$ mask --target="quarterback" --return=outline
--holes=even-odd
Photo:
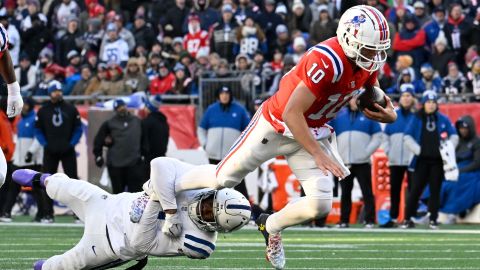
[[[147,256],[185,256],[196,259],[207,259],[214,250],[218,232],[231,232],[244,226],[250,219],[251,210],[248,200],[237,191],[226,188],[219,190],[206,189],[185,191],[176,193],[170,188],[184,179],[211,177],[215,177],[215,169],[207,166],[194,166],[175,160],[165,158],[153,160],[151,164],[156,167],[151,169],[156,172],[156,179],[161,179],[155,186],[166,185],[157,193],[162,195],[164,199],[159,201],[152,189],[150,196],[144,192],[132,193],[110,194],[96,186],[84,181],[73,180],[62,174],[49,175],[26,169],[18,170],[13,173],[13,180],[24,186],[30,186],[36,182],[45,187],[49,196],[69,206],[80,219],[85,222],[84,234],[78,244],[61,255],[57,255],[47,259],[37,261],[34,265],[35,270],[105,269],[121,265],[133,260],[139,261],[134,269],[142,269],[147,262]],[[175,201],[175,206],[169,205],[168,200]],[[146,186],[153,186],[154,181],[150,180]]]
[[[0,23],[0,74],[5,82],[7,83],[7,90],[8,94],[7,103],[7,109],[6,113],[8,117],[14,117],[21,113],[23,105],[23,101],[20,92],[20,86],[16,79],[14,68],[10,54],[8,48],[8,37],[7,30]],[[2,151],[0,151],[0,188],[5,181],[6,176],[7,172],[7,165],[5,157]]]
[[[378,86],[377,71],[386,60],[386,52],[390,47],[390,36],[387,22],[383,15],[374,7],[359,5],[349,9],[341,16],[337,32],[337,36],[320,43],[307,51],[297,65],[282,77],[277,93],[263,103],[263,104],[224,159],[217,165],[217,183],[209,183],[213,187],[234,187],[251,171],[267,160],[280,155],[285,156],[290,167],[305,191],[305,196],[288,204],[280,211],[271,215],[261,215],[256,222],[265,238],[267,246],[267,258],[274,267],[281,269],[286,263],[280,233],[285,228],[327,215],[332,207],[332,183],[328,175],[332,174],[341,179],[350,174],[337,152],[336,141],[333,129],[326,124],[353,97],[359,94],[361,87]],[[386,109],[375,103],[378,113],[365,108],[364,113],[367,117],[380,122],[392,122],[396,120],[396,114],[390,99],[386,96]],[[208,183],[191,183],[190,188],[200,188]]]

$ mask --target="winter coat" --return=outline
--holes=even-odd
[[[316,44],[321,42],[336,35],[336,31],[338,24],[333,20],[329,19],[329,21],[325,24],[324,24],[320,21],[315,21],[312,25],[310,29],[310,41],[312,44]]]
[[[35,123],[35,137],[45,149],[45,151],[58,154],[62,154],[72,149],[80,140],[82,133],[82,126],[79,113],[75,106],[63,100],[55,103],[48,101],[39,109]]]
[[[35,130],[35,120],[36,114],[33,109],[25,115],[22,115],[20,120],[17,124],[17,139],[15,147],[13,158],[13,164],[18,167],[22,167],[35,165],[42,164],[43,158],[43,148],[39,142],[34,136]],[[32,161],[28,163],[24,161],[28,152],[32,153]]]
[[[142,120],[142,131],[145,137],[148,151],[145,156],[145,160],[148,164],[152,159],[166,155],[169,138],[169,126],[165,115],[159,111],[155,112],[151,112],[147,117]]]
[[[238,28],[238,24],[233,21],[228,24],[222,23],[215,27],[213,33],[212,38],[210,43],[211,47],[211,51],[219,54],[221,58],[225,58],[229,63],[234,62],[235,58],[234,53],[234,47],[237,42],[236,40],[236,36]]]
[[[412,158],[413,154],[406,146],[403,142],[405,134],[406,127],[414,115],[411,111],[398,108],[396,111],[397,115],[397,119],[396,121],[385,126],[383,142],[384,149],[388,157],[390,166],[408,166]]]
[[[221,104],[220,102],[216,102],[208,107],[204,114],[197,132],[200,143],[206,151],[209,158],[211,159],[220,160],[227,155],[228,151],[240,135],[242,131],[246,128],[250,120],[248,113],[244,107],[237,103],[233,102],[226,106]]]

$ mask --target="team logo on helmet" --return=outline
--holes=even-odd
[[[363,23],[367,20],[366,19],[365,15],[361,14],[361,15],[354,16],[353,19],[352,19],[346,23],[351,25],[356,29],[358,29],[362,23]]]

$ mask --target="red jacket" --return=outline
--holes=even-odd
[[[0,146],[3,151],[4,154],[7,162],[11,161],[13,157],[13,154],[15,149],[15,145],[13,139],[13,131],[12,124],[9,120],[5,113],[2,111],[0,111]]]
[[[158,76],[153,80],[152,81],[150,85],[150,93],[153,95],[160,94],[164,94],[169,91],[174,87],[175,83],[175,77],[173,73],[169,73],[168,75],[162,78]]]
[[[415,36],[411,39],[403,39],[401,38],[399,33],[397,32],[393,41],[393,49],[396,51],[410,51],[417,48],[424,46],[426,42],[426,34],[424,30],[420,29]]]

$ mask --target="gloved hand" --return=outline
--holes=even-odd
[[[31,152],[27,152],[25,158],[25,163],[31,163],[33,158],[33,154]]]
[[[182,232],[182,225],[180,221],[180,218],[177,212],[174,214],[166,214],[165,217],[165,221],[162,230],[163,233],[170,237],[175,238],[180,236]]]
[[[7,87],[8,91],[7,106],[6,115],[10,118],[14,117],[20,114],[24,103],[20,93],[20,86],[18,82],[13,82],[15,83],[8,84]]]
[[[102,156],[98,156],[95,158],[95,162],[98,167],[102,167],[104,165],[104,161]]]

